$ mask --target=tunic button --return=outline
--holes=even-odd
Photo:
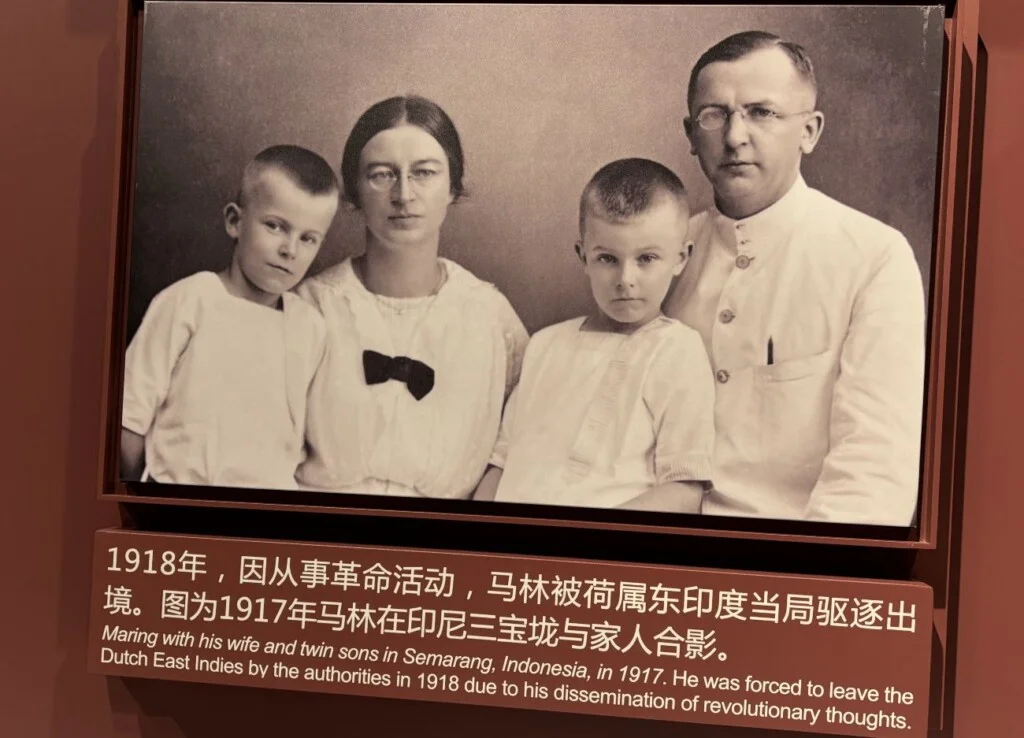
[[[736,259],[735,263],[737,267],[741,269],[745,269],[749,267],[751,261],[750,257],[740,254]]]
[[[726,383],[729,379],[730,376],[727,370],[721,369],[716,372],[716,378],[719,383]]]
[[[735,317],[735,313],[729,309],[722,310],[719,315],[720,322],[727,324],[732,322]]]

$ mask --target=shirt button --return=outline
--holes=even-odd
[[[716,378],[719,383],[726,383],[730,377],[729,372],[723,369],[721,369],[716,372]]]
[[[729,309],[722,310],[719,315],[720,322],[727,324],[732,322],[735,317],[735,313]]]
[[[737,267],[741,269],[745,269],[749,267],[751,261],[750,257],[740,254],[736,259],[735,263]]]

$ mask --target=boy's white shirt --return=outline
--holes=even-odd
[[[532,337],[525,354],[521,379],[506,408],[499,437],[490,463],[503,469],[495,501],[612,508],[626,503],[659,484],[677,481],[710,481],[713,428],[714,387],[710,368],[700,335],[676,321],[661,316],[632,335],[581,331],[585,318],[577,318],[545,328]]]
[[[153,480],[165,483],[284,489],[295,489],[294,471],[302,459],[308,387],[323,357],[325,330],[321,316],[294,294],[283,294],[284,310],[276,310],[230,295],[216,273],[200,272],[177,282],[156,295],[127,350],[121,426],[145,437],[146,472]]]

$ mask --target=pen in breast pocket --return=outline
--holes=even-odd
[[[774,361],[773,340],[770,336],[767,343],[767,365],[772,365]]]

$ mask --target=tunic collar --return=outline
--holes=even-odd
[[[732,219],[714,208],[712,217],[719,240],[733,254],[762,255],[775,246],[788,241],[800,220],[806,206],[809,189],[800,175],[787,193],[773,205],[753,215],[743,219]]]

